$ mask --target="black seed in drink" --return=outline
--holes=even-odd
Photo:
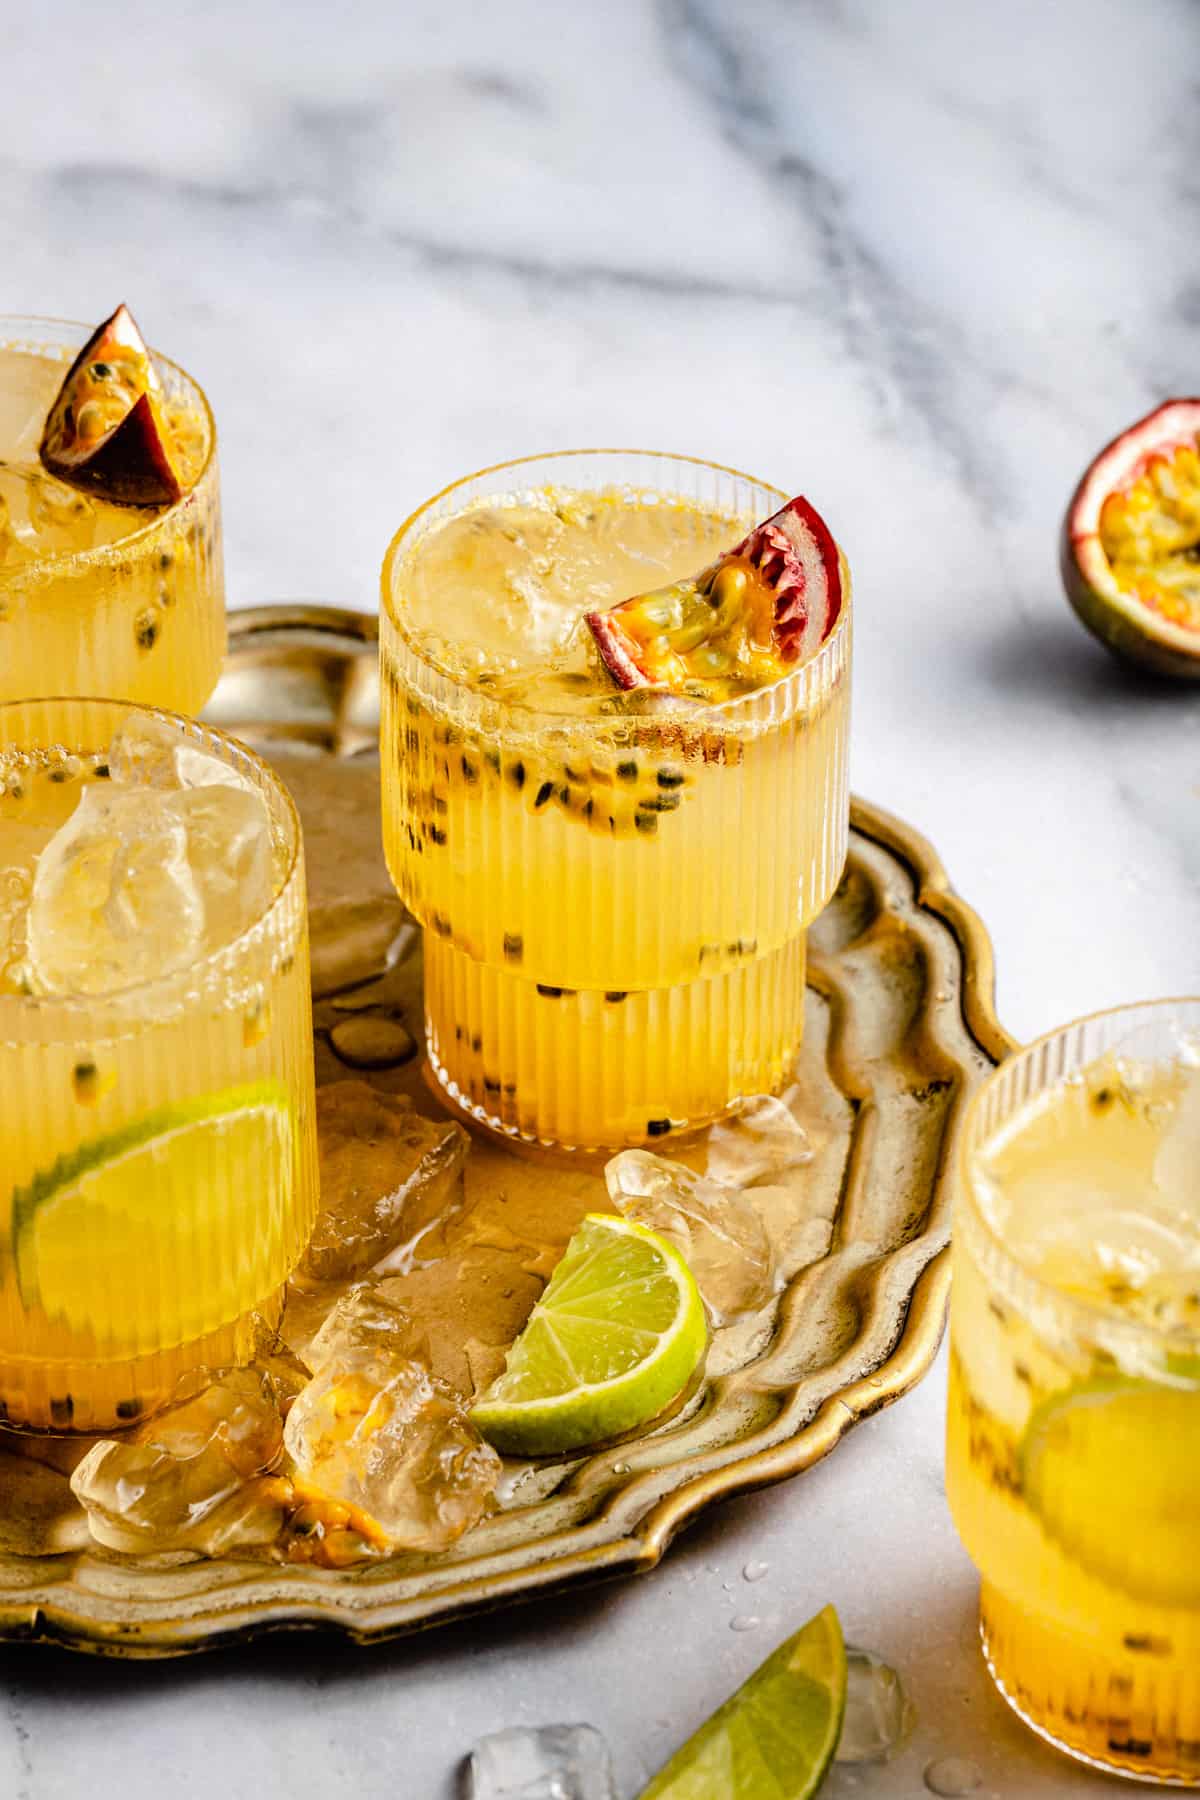
[[[418,701],[410,695],[406,697],[405,704],[406,710],[411,717],[419,717],[421,712],[421,707]]]
[[[464,781],[470,784],[478,780],[479,772],[478,767],[464,754],[460,760],[460,764]]]
[[[505,1083],[502,1090],[505,1098],[510,1100],[516,1097],[517,1087],[515,1083]]]
[[[511,765],[507,772],[510,781],[519,790],[523,787],[526,779],[526,770],[523,762],[519,759]]]
[[[738,958],[749,958],[757,953],[757,939],[739,939],[730,943],[727,950],[731,956]]]
[[[139,1397],[132,1397],[118,1401],[115,1408],[117,1418],[123,1421],[131,1421],[139,1417],[143,1410],[143,1403]]]
[[[554,783],[548,780],[542,783],[538,790],[534,800],[534,810],[544,807],[554,793]]]
[[[52,1422],[57,1425],[70,1426],[73,1421],[74,1409],[73,1397],[69,1394],[61,1397],[51,1397],[50,1402],[50,1413]]]
[[[489,1094],[498,1095],[501,1091],[501,1084],[498,1078],[492,1077],[485,1074],[483,1080],[484,1091]]]
[[[162,550],[159,555],[158,560],[158,567],[164,572],[170,569],[174,564],[174,554],[169,550]]]
[[[433,844],[444,847],[448,840],[446,831],[438,826],[431,824],[428,827],[428,837]]]
[[[634,821],[637,831],[645,835],[653,835],[657,832],[658,822],[657,812],[645,810],[639,807],[635,815]]]
[[[673,811],[679,807],[681,800],[680,794],[676,792],[669,792],[656,794],[639,799],[637,803],[640,810],[661,813]]]
[[[506,933],[503,937],[503,953],[506,960],[519,963],[523,956],[523,939],[520,934]]]
[[[477,1034],[472,1037],[470,1047],[473,1053],[477,1054],[481,1054],[482,1050],[482,1039],[481,1035]]]
[[[619,762],[616,766],[616,776],[622,781],[631,783],[636,781],[638,777],[638,765],[636,760],[629,759]]]
[[[114,372],[111,365],[101,360],[97,360],[90,365],[89,373],[93,380],[104,382],[112,378]]]
[[[94,1105],[101,1096],[102,1083],[98,1067],[93,1061],[85,1060],[76,1064],[73,1071],[72,1082],[76,1099],[80,1104]]]
[[[500,754],[496,749],[489,747],[483,750],[483,760],[495,773],[499,774],[501,766]]]
[[[452,934],[452,923],[445,915],[439,912],[434,912],[430,918],[430,926],[439,936],[448,937]]]
[[[672,1122],[670,1118],[648,1119],[646,1128],[648,1137],[658,1137],[669,1133],[672,1128]]]
[[[152,608],[144,608],[137,616],[134,623],[135,640],[139,649],[143,652],[148,652],[153,649],[158,640],[161,628],[157,613]]]
[[[438,792],[431,792],[429,803],[432,811],[441,816],[445,816],[449,810],[449,803],[448,798],[445,794]]]
[[[585,783],[587,778],[585,774],[580,772],[569,765],[564,764],[563,769],[568,781],[577,785]]]
[[[461,1024],[455,1025],[455,1038],[457,1042],[462,1042],[464,1036],[464,1032]]]
[[[560,804],[565,808],[569,809],[571,800],[571,789],[565,785],[561,785],[557,791],[557,798]]]
[[[594,810],[594,797],[589,796],[582,810],[584,818],[591,820]]]
[[[675,789],[681,787],[684,783],[686,778],[683,772],[672,768],[662,767],[657,771],[657,781],[660,788],[667,789]]]
[[[720,946],[712,943],[707,943],[700,946],[698,952],[698,964],[702,967],[707,963],[720,955]]]
[[[607,1003],[616,1004],[624,1001],[627,997],[627,991],[617,990],[610,990],[605,992],[604,998]]]
[[[159,604],[164,607],[169,607],[173,605],[174,601],[174,593],[168,584],[164,583],[159,585],[158,598]]]

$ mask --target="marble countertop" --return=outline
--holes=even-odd
[[[206,384],[220,421],[231,603],[312,596],[370,609],[384,544],[409,507],[465,469],[530,450],[619,441],[701,453],[815,495],[849,552],[857,585],[854,786],[924,829],[993,931],[1001,1018],[1021,1038],[1108,1002],[1200,988],[1200,695],[1123,673],[1074,623],[1057,584],[1054,537],[1070,487],[1095,446],[1164,395],[1196,390],[1199,17],[1190,0],[895,0],[611,0],[603,6],[366,0],[335,15],[314,0],[218,0],[172,7],[60,0],[49,9],[7,7],[0,32],[0,309],[98,318],[120,299]],[[627,1795],[788,1630],[832,1598],[852,1636],[896,1662],[919,1711],[911,1747],[888,1768],[836,1774],[833,1798],[918,1795],[930,1757],[971,1756],[988,1796],[1087,1795],[1112,1785],[1056,1759],[1012,1722],[990,1690],[975,1646],[973,1573],[953,1534],[941,1489],[942,1364],[920,1388],[800,1480],[711,1514],[645,1578],[369,1652],[304,1638],[167,1666],[100,1664],[20,1647],[0,1652],[0,1794],[18,1800],[308,1796],[444,1797],[471,1739],[504,1724],[588,1718],[608,1731]]]

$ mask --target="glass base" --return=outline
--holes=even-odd
[[[0,1425],[9,1430],[57,1435],[92,1435],[129,1428],[170,1404],[184,1378],[198,1369],[216,1370],[250,1363],[277,1331],[283,1317],[285,1290],[282,1286],[252,1311],[194,1341],[123,1361],[45,1360],[10,1358],[0,1353]]]
[[[740,1099],[779,1090],[792,1074],[802,1037],[805,996],[805,939],[802,931],[780,949],[724,974],[671,987],[629,992],[563,989],[531,981],[475,960],[429,933],[425,941],[425,1006],[430,1062],[440,1083],[455,1102],[488,1128],[512,1137],[570,1150],[614,1150],[633,1145],[661,1146],[663,1140],[712,1122]]]
[[[986,1664],[1000,1695],[1023,1722],[1051,1746],[1090,1767],[1147,1784],[1184,1788],[1200,1788],[1200,1667],[1173,1653],[1169,1643],[1136,1639],[1137,1649],[1115,1658],[1046,1622],[1031,1617],[985,1582],[980,1595],[980,1633]]]

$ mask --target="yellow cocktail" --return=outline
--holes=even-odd
[[[248,1360],[263,1329],[279,1321],[282,1287],[306,1244],[317,1202],[311,1025],[303,855],[297,815],[282,785],[250,752],[210,728],[112,703],[76,699],[0,705],[0,1418],[17,1427],[94,1432],[136,1419],[170,1397],[184,1372]]]
[[[646,686],[622,693],[599,665],[582,614],[691,575],[735,544],[784,497],[742,476],[684,458],[609,452],[556,455],[482,472],[431,501],[396,536],[384,567],[381,632],[385,849],[395,886],[425,928],[427,1022],[432,1064],[450,1094],[490,1127],[567,1147],[615,1146],[659,1138],[714,1118],[741,1096],[775,1090],[788,1078],[802,1034],[805,929],[839,880],[847,838],[848,610],[816,653],[772,684],[693,694]]]
[[[173,443],[185,492],[174,503],[157,507],[120,505],[57,478],[40,463],[39,449],[46,418],[73,357],[88,336],[87,328],[49,320],[0,318],[0,702],[41,694],[103,694],[191,714],[199,711],[215,686],[225,651],[224,585],[215,425],[202,389],[182,370],[160,358],[156,365],[163,382],[162,414]]]
[[[1127,1008],[1068,1027],[1006,1063],[980,1090],[967,1121],[956,1226],[946,1487],[959,1533],[982,1575],[981,1626],[989,1666],[1008,1702],[1042,1735],[1081,1758],[1149,1779],[1200,1786],[1200,1144],[1200,1000]]]

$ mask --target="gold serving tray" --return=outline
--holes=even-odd
[[[184,1653],[274,1630],[325,1625],[367,1643],[582,1581],[652,1568],[681,1528],[711,1502],[798,1474],[827,1454],[856,1422],[906,1393],[930,1368],[947,1316],[952,1153],[967,1093],[1015,1046],[994,1017],[992,951],[981,921],[954,893],[932,848],[908,826],[856,801],[846,877],[810,935],[808,1014],[796,1099],[819,1152],[805,1173],[812,1209],[828,1227],[828,1249],[791,1279],[768,1323],[719,1334],[703,1387],[676,1418],[640,1439],[569,1461],[527,1468],[502,1485],[500,1507],[446,1554],[401,1556],[343,1573],[246,1559],[133,1561],[88,1547],[37,1557],[14,1553],[14,1533],[0,1531],[0,1637],[50,1641],[106,1655],[153,1657]],[[440,1103],[422,1078],[419,934],[390,889],[379,841],[375,619],[330,608],[294,605],[234,614],[228,667],[207,716],[257,747],[285,774],[304,819],[309,870],[318,1082],[359,1076],[437,1113]],[[466,1206],[447,1236],[452,1256],[411,1278],[436,1322],[433,1352],[443,1372],[465,1382],[518,1328],[557,1252],[585,1209],[606,1204],[599,1160],[552,1166],[477,1134],[467,1165]],[[511,1280],[474,1279],[472,1256],[509,1261]]]

